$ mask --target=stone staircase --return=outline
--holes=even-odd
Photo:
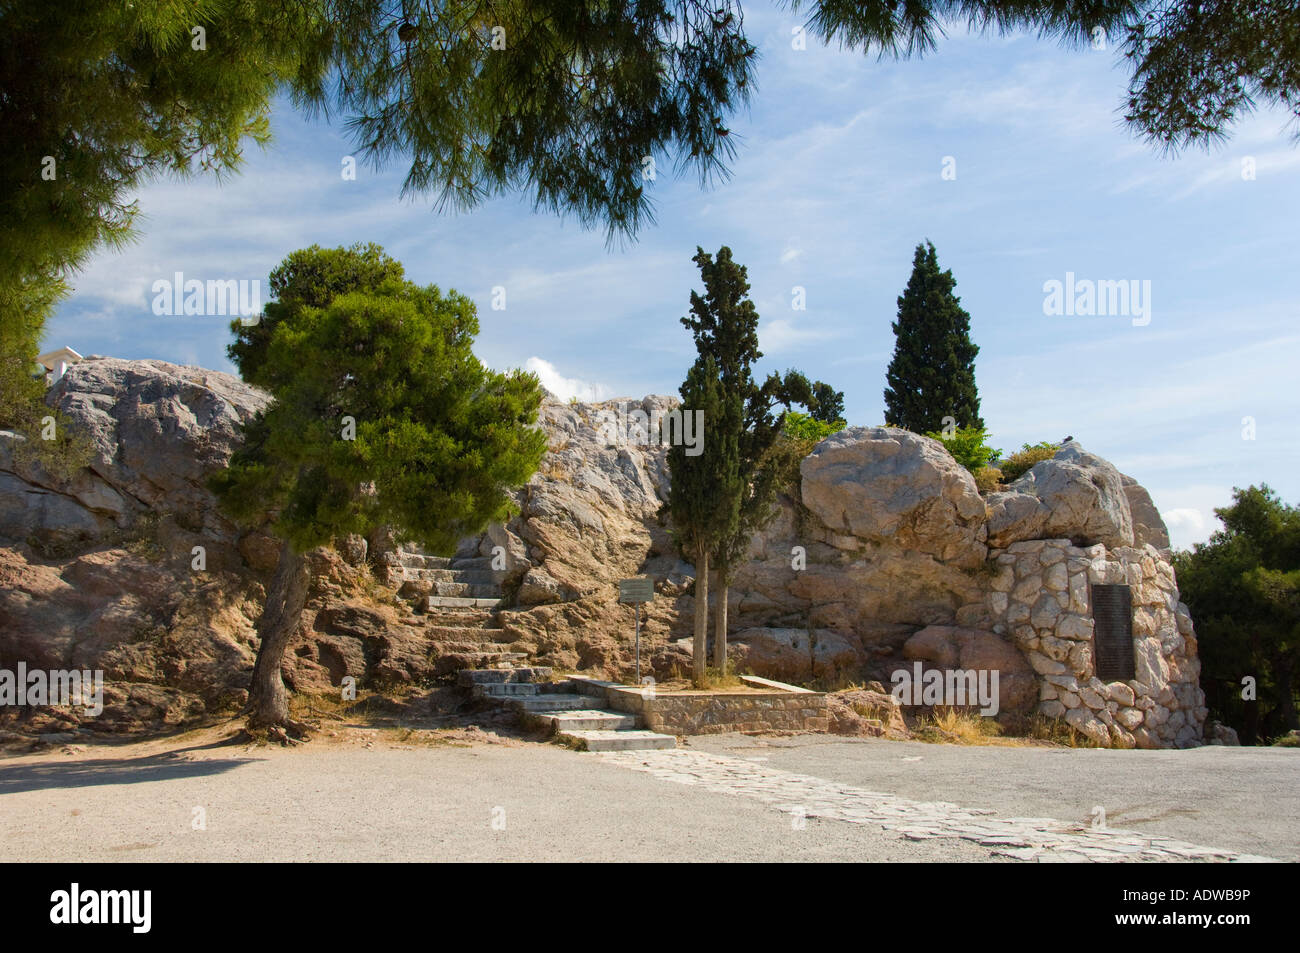
[[[603,709],[605,698],[581,693],[582,683],[549,681],[551,669],[542,667],[508,669],[461,670],[458,677],[461,685],[469,689],[474,697],[490,700],[518,711],[524,724],[547,730],[562,740],[588,751],[640,750],[674,748],[677,744],[674,737],[639,728],[638,716]]]
[[[513,638],[497,624],[497,613],[503,602],[501,579],[505,574],[492,570],[490,557],[439,557],[412,551],[399,550],[384,555],[385,581],[403,597],[412,600],[424,615],[425,627],[436,655],[435,674],[442,675],[466,669],[511,669],[527,661],[527,654],[508,650]]]

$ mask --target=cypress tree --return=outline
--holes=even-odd
[[[744,413],[738,396],[725,394],[713,356],[702,353],[695,361],[680,389],[683,414],[702,411],[704,427],[698,455],[687,455],[685,444],[675,443],[668,450],[671,481],[667,507],[674,528],[673,534],[681,553],[696,567],[694,622],[693,673],[695,685],[703,687],[707,679],[707,633],[710,557],[721,542],[734,534],[740,519],[739,452],[735,423]]]
[[[927,241],[916,246],[912,273],[903,294],[897,299],[898,313],[892,327],[896,337],[895,351],[887,371],[887,387],[884,392],[887,423],[920,433],[943,430],[945,416],[954,418],[957,427],[984,427],[975,380],[974,361],[979,350],[970,337],[970,317],[953,291],[956,283],[950,270],[940,270],[933,244]]]

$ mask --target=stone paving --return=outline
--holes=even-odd
[[[1128,830],[1094,827],[1047,818],[996,817],[990,809],[967,808],[948,802],[921,802],[776,769],[743,759],[684,749],[656,751],[604,752],[590,755],[667,781],[700,786],[707,790],[757,799],[790,816],[793,825],[807,818],[877,825],[906,839],[961,838],[989,848],[992,856],[1035,862],[1231,862],[1264,861],[1268,858],[1200,846],[1170,838]]]

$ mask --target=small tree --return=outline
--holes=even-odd
[[[887,386],[884,395],[888,423],[919,433],[943,430],[947,416],[958,426],[984,428],[975,381],[974,362],[979,350],[970,337],[970,317],[953,291],[956,282],[949,270],[940,271],[934,247],[929,241],[916,246],[912,273],[903,295],[898,298],[898,314],[891,326],[896,336],[895,350],[887,372]]]
[[[1285,504],[1267,485],[1234,490],[1232,505],[1214,510],[1223,525],[1206,543],[1195,545],[1191,552],[1176,553],[1174,559],[1181,594],[1195,621],[1202,665],[1201,681],[1212,713],[1239,728],[1247,745],[1300,728],[1300,542],[1300,508]],[[1254,692],[1247,695],[1242,684],[1245,676],[1253,678]]]
[[[715,564],[717,587],[714,650],[714,667],[725,674],[727,663],[728,589],[736,567],[746,558],[753,534],[770,520],[773,513],[781,469],[770,455],[781,431],[781,419],[773,413],[778,404],[798,403],[826,413],[842,410],[843,395],[820,381],[811,385],[802,373],[790,369],[783,377],[771,373],[761,387],[753,379],[753,366],[760,358],[758,332],[759,316],[748,294],[747,268],[734,261],[730,248],[722,246],[715,257],[698,248],[694,259],[701,272],[705,294],[691,293],[691,315],[680,322],[692,332],[698,353],[715,361],[727,408],[710,432],[714,439],[720,439],[720,430],[725,430],[728,447],[734,441],[738,458],[736,478],[713,486],[720,508],[736,507],[737,519],[715,541],[711,557]]]
[[[694,620],[693,681],[702,688],[707,682],[707,633],[710,556],[720,542],[733,534],[739,520],[740,495],[737,491],[739,455],[735,429],[723,421],[741,417],[740,399],[723,391],[715,362],[709,354],[697,357],[680,389],[683,413],[702,411],[704,428],[700,443],[701,453],[688,456],[684,443],[674,443],[667,451],[671,477],[667,508],[672,521],[674,538],[683,556],[696,567]]]
[[[230,352],[249,381],[269,389],[275,400],[246,427],[246,441],[211,483],[228,512],[244,524],[270,520],[271,530],[283,543],[258,628],[260,642],[247,709],[249,727],[302,728],[291,721],[280,667],[308,595],[310,572],[303,554],[340,536],[393,525],[401,539],[415,539],[436,552],[450,553],[459,540],[510,514],[510,490],[530,478],[545,451],[545,435],[534,425],[543,394],[535,377],[518,371],[502,375],[484,367],[470,349],[479,327],[472,302],[462,295],[404,281],[401,266],[375,246],[325,251],[314,247],[291,255],[271,277],[281,298],[267,308],[265,327],[240,330]]]

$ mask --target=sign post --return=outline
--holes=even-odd
[[[635,604],[636,616],[635,643],[636,649],[636,682],[640,686],[641,678],[639,641],[640,619],[640,604],[652,601],[654,593],[654,582],[652,577],[635,577],[619,581],[619,603]]]

